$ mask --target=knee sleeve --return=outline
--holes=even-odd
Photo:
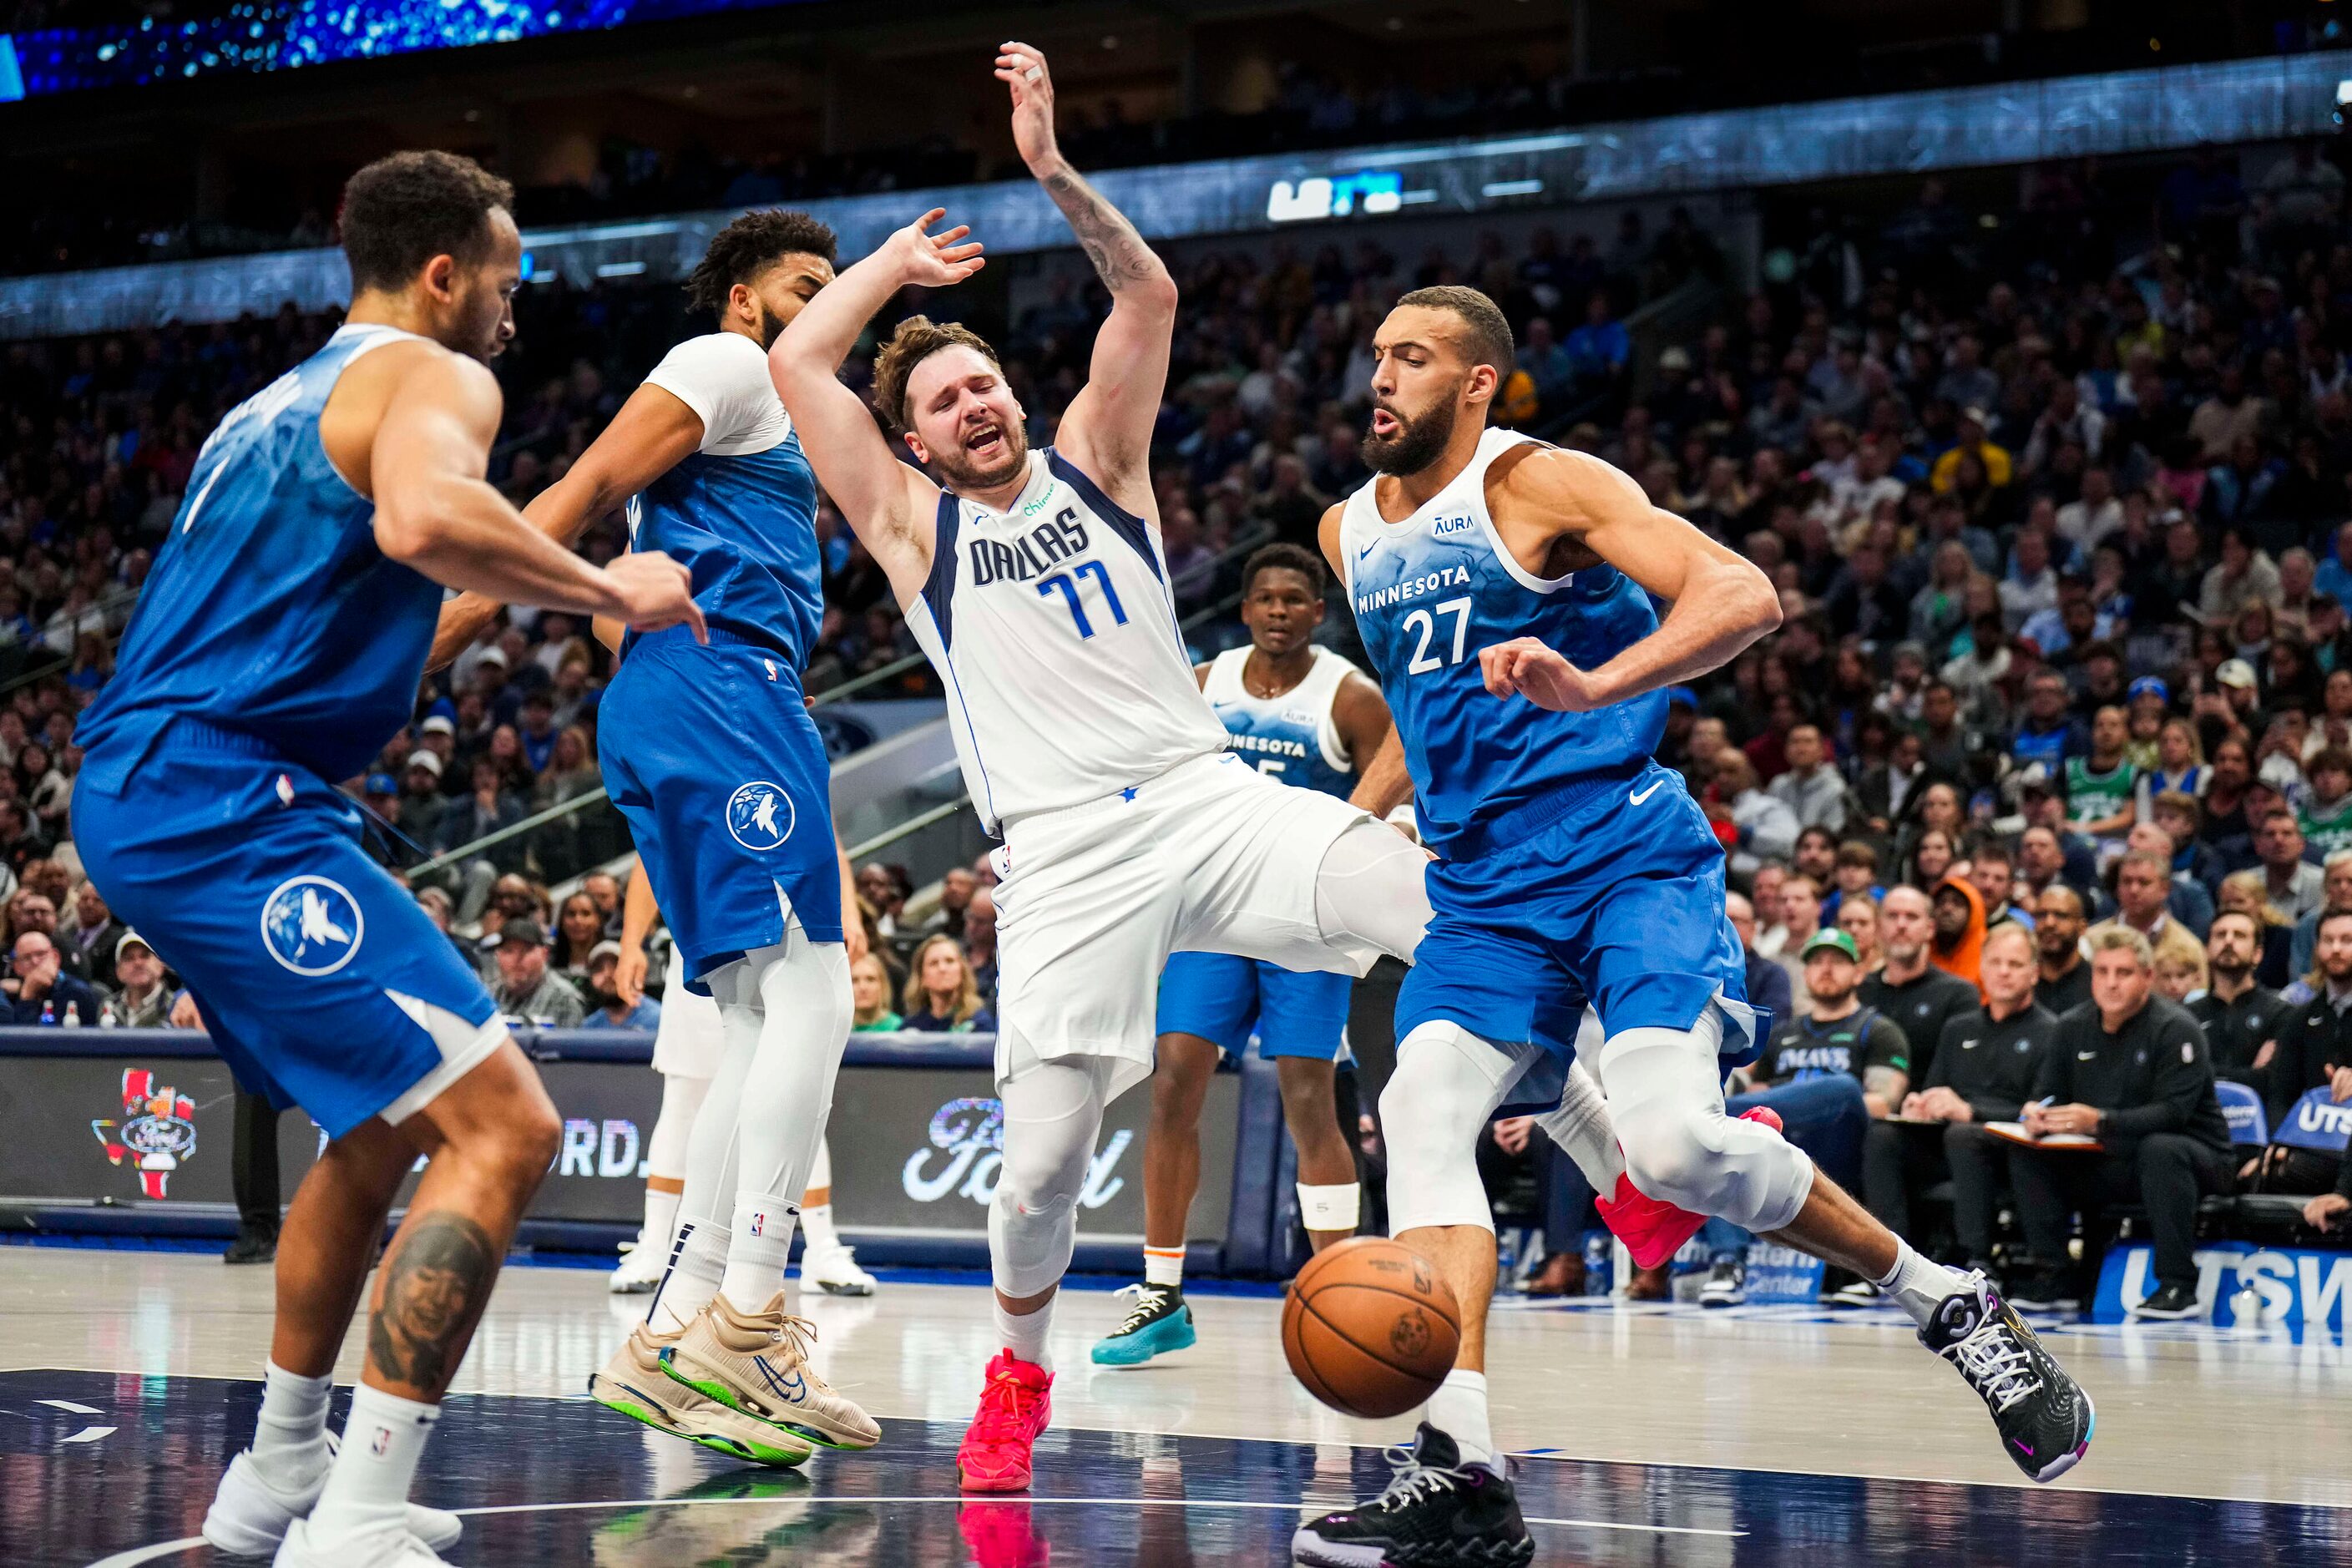
[[[1391,1235],[1431,1226],[1472,1226],[1493,1230],[1492,1214],[1476,1165],[1476,1141],[1523,1066],[1458,1026],[1434,1021],[1417,1026],[1399,1046],[1397,1066],[1381,1097],[1381,1121],[1388,1153],[1388,1205]]]
[[[1646,1027],[1627,1030],[1610,1040],[1603,1052],[1601,1079],[1630,1177],[1642,1193],[1696,1213],[1722,1218],[1753,1232],[1779,1231],[1794,1219],[1811,1191],[1813,1171],[1811,1159],[1774,1131],[1725,1114],[1717,1050],[1722,1024],[1711,1006],[1693,1030]]]
[[[649,1177],[684,1178],[693,1127],[712,1082],[710,1079],[664,1074],[662,1100],[655,1125],[647,1139],[646,1152]]]
[[[1116,1062],[1088,1057],[1043,1062],[1016,1046],[1012,1055],[1017,1065],[1000,1086],[1003,1119],[1000,1165],[989,1218],[992,1265],[996,1289],[1013,1300],[1031,1297],[1058,1283],[1067,1268],[1075,1244],[1075,1208],[1091,1161]]]
[[[840,943],[812,943],[795,921],[789,925],[785,943],[749,954],[713,976],[712,993],[719,1001],[730,1057],[748,1051],[748,1065],[736,1089],[738,1165],[737,1194],[752,1194],[796,1211],[830,1110],[835,1078],[845,1047],[852,1007],[845,959]]]
[[[1319,929],[1326,937],[1371,946],[1410,963],[1433,915],[1424,883],[1428,854],[1391,827],[1360,819],[1333,841],[1318,870],[1315,908]]]

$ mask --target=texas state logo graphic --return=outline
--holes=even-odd
[[[124,1068],[121,1078],[121,1119],[92,1119],[90,1126],[111,1164],[137,1169],[142,1195],[151,1199],[165,1198],[167,1176],[193,1155],[197,1145],[193,1100],[170,1086],[156,1086],[152,1069]]]
[[[733,838],[747,848],[761,853],[779,847],[790,837],[795,825],[795,815],[792,801],[780,785],[765,780],[744,784],[730,796],[727,809],[727,827]]]
[[[363,915],[353,896],[341,884],[322,877],[304,875],[282,882],[266,900],[259,927],[267,948],[280,964],[300,976],[322,976],[341,970],[356,954],[363,936]]]

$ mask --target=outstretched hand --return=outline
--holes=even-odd
[[[1605,705],[1610,700],[1591,673],[1577,667],[1538,639],[1523,637],[1484,648],[1478,656],[1486,689],[1496,697],[1522,696],[1538,706],[1558,711],[1582,712]]]
[[[945,217],[945,209],[934,208],[908,226],[894,233],[887,244],[895,254],[900,283],[929,288],[947,287],[961,282],[982,268],[982,241],[964,241],[970,226],[959,225],[935,235],[926,232]]]
[[[1054,88],[1044,54],[1034,47],[1014,40],[1001,45],[993,74],[1009,86],[1013,106],[1012,125],[1018,152],[1033,173],[1059,156],[1054,121]]]
[[[631,552],[615,558],[604,570],[620,597],[618,619],[634,631],[650,633],[682,624],[691,626],[698,642],[707,644],[709,640],[703,613],[693,598],[692,577],[684,564],[658,552]]]

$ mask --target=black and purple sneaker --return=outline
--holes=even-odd
[[[2034,1333],[1990,1285],[1984,1273],[1968,1275],[1969,1289],[1944,1299],[1919,1334],[1922,1344],[1951,1363],[1989,1407],[2011,1460],[2036,1482],[2050,1482],[2072,1468],[2086,1452],[2095,1427],[2095,1413],[2090,1397],[2042,1345]]]
[[[1522,1568],[1532,1561],[1535,1547],[1521,1516],[1512,1484],[1500,1468],[1463,1463],[1454,1439],[1423,1422],[1412,1446],[1389,1449],[1393,1473],[1390,1486],[1373,1501],[1330,1514],[1300,1528],[1293,1538],[1293,1560],[1310,1568]]]

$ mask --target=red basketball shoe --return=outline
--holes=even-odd
[[[1049,1425],[1052,1374],[1034,1364],[1017,1360],[1007,1351],[1001,1351],[987,1367],[987,1380],[978,1410],[960,1448],[958,1463],[961,1489],[968,1491],[1019,1491],[1031,1484],[1031,1451],[1034,1437]]]
[[[1646,1195],[1635,1188],[1629,1174],[1622,1174],[1614,1198],[1596,1197],[1596,1207],[1609,1229],[1625,1243],[1637,1267],[1652,1269],[1664,1265],[1703,1226],[1706,1217]],[[1783,1120],[1769,1107],[1759,1106],[1743,1113],[1740,1120],[1753,1121],[1780,1132]]]

